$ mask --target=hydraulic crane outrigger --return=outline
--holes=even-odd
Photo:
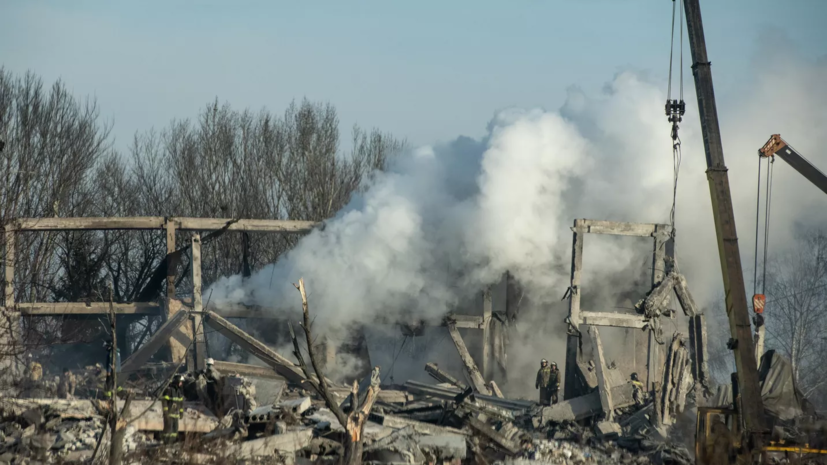
[[[688,38],[693,62],[692,66],[707,164],[707,175],[709,183],[726,299],[726,308],[732,337],[728,345],[734,352],[736,364],[738,388],[740,402],[736,398],[736,405],[743,423],[745,452],[750,456],[752,451],[759,451],[768,431],[761,395],[744,280],[737,237],[732,201],[724,157],[713,87],[711,71],[706,49],[699,0],[684,0]]]

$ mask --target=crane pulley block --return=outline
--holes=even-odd
[[[770,138],[762,147],[759,151],[759,156],[764,158],[768,158],[774,156],[778,151],[788,145],[780,136],[780,134],[773,134]]]
[[[763,314],[766,301],[766,296],[763,294],[755,294],[753,297],[753,309],[756,314]]]

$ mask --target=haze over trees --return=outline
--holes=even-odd
[[[405,147],[405,141],[386,133],[353,126],[350,148],[344,151],[338,112],[333,105],[305,100],[292,103],[282,112],[239,110],[213,100],[192,117],[172,121],[162,128],[136,133],[126,153],[114,149],[109,124],[101,118],[96,100],[72,96],[60,80],[50,86],[32,72],[20,76],[0,67],[0,136],[7,143],[0,156],[0,222],[22,217],[163,216],[321,220],[331,216],[348,202],[372,171],[385,168],[388,159]],[[163,232],[155,231],[19,232],[16,245],[15,301],[107,301],[111,282],[116,303],[134,301],[167,251]],[[252,234],[226,234],[205,247],[202,259],[204,287],[222,275],[234,274],[270,263],[297,241],[296,235]],[[24,339],[30,345],[87,341],[102,337],[103,326],[95,318],[71,317],[71,321],[47,318],[30,319]],[[152,318],[137,318],[122,326],[121,345],[126,356],[159,322]],[[191,291],[185,258],[182,279],[176,289],[182,296]],[[179,235],[178,244],[186,243],[188,236]]]

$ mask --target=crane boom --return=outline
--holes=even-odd
[[[813,165],[781,138],[779,134],[774,134],[768,141],[759,151],[759,156],[766,157],[778,156],[825,193],[827,193],[827,176]]]
[[[693,63],[692,67],[695,84],[707,166],[707,174],[710,190],[726,298],[726,307],[732,340],[730,346],[734,350],[738,384],[741,400],[740,409],[745,431],[755,444],[767,430],[751,331],[750,320],[729,183],[724,157],[713,87],[712,75],[706,49],[699,0],[684,0],[687,29]]]

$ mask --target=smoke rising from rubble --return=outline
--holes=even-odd
[[[520,338],[508,361],[529,357],[525,370],[515,370],[532,381],[539,356],[554,358],[563,365],[566,306],[558,303],[568,286],[572,219],[585,218],[635,222],[667,223],[672,200],[673,166],[669,125],[663,113],[665,82],[648,80],[642,73],[626,71],[618,73],[596,96],[573,86],[560,110],[510,109],[498,112],[489,123],[486,136],[479,140],[461,137],[449,143],[419,148],[399,157],[385,173],[378,173],[368,186],[322,228],[310,233],[289,253],[244,281],[238,276],[222,278],[209,290],[213,304],[238,303],[276,307],[295,320],[301,302],[292,284],[305,277],[316,327],[333,334],[351,323],[373,325],[400,319],[437,321],[511,270],[535,303],[519,330]],[[775,37],[765,48],[786,66],[766,67],[767,55],[755,64],[753,78],[730,95],[719,95],[719,108],[745,270],[751,269],[755,199],[756,151],[771,134],[779,132],[805,154],[819,155],[827,144],[823,128],[827,126],[827,64],[805,62]],[[676,221],[678,262],[700,304],[718,296],[720,270],[691,74],[687,71],[687,112],[680,130],[683,148]],[[823,194],[785,166],[776,170],[774,206],[779,204],[770,237],[777,245],[789,239],[797,221],[824,223]],[[644,258],[621,241],[591,241],[586,238],[586,255],[600,258],[584,264],[588,282],[599,287],[602,279],[636,269]],[[609,306],[617,296],[614,291],[600,287],[600,302]],[[541,325],[545,331],[528,331]]]

